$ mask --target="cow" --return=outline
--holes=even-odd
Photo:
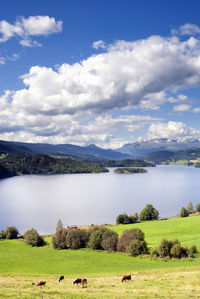
[[[64,280],[64,276],[62,276],[64,275],[60,276],[59,281],[60,282],[62,280]]]
[[[74,284],[78,284],[76,285],[81,284],[82,279],[81,278],[77,278],[73,283]]]
[[[86,283],[87,285],[87,280],[88,279],[85,278],[81,279],[81,284],[83,287]]]
[[[122,279],[122,283],[123,281],[127,281],[131,280],[131,275],[124,275]]]
[[[36,285],[38,286],[42,286],[46,284],[46,281],[41,281]]]

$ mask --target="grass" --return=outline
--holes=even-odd
[[[27,245],[21,240],[0,240],[0,298],[84,298],[100,299],[107,298],[187,298],[200,298],[200,262],[199,258],[192,259],[168,260],[155,259],[146,256],[132,257],[122,253],[109,253],[101,251],[95,251],[87,249],[75,250],[53,250],[50,245],[52,237],[48,236],[44,239],[48,242],[46,246],[39,248],[35,248]],[[200,223],[200,217],[188,217],[186,218],[176,218],[167,220],[146,222],[128,225],[114,225],[109,227],[121,235],[124,230],[137,227],[142,229],[145,233],[145,238],[148,244],[153,248],[159,245],[162,238],[173,239],[178,238],[183,245],[189,246],[195,244],[200,250],[200,235],[199,231]],[[86,277],[88,280],[88,287],[74,286],[72,282],[78,277]],[[123,274],[131,273],[133,280],[130,282],[121,283],[121,278]],[[33,284],[41,280],[47,281],[47,285],[40,288]],[[60,275],[64,275],[66,279],[59,284],[58,280]]]
[[[177,218],[167,219],[169,220],[150,221],[134,224],[121,225],[117,225],[109,226],[112,230],[116,231],[120,236],[124,230],[132,228],[140,228],[145,234],[145,239],[150,247],[154,248],[159,245],[159,244],[163,238],[170,239],[176,239],[176,238],[180,241],[182,245],[186,246],[190,246],[195,244],[200,251],[200,216],[195,217]]]
[[[145,271],[132,273],[132,281],[121,283],[121,275],[103,276],[99,277],[91,276],[87,276],[88,282],[87,286],[79,286],[73,285],[73,278],[65,278],[65,280],[59,283],[58,280],[58,275],[35,276],[21,275],[0,275],[0,298],[16,298],[21,299],[34,298],[41,298],[56,299],[60,298],[71,299],[83,299],[87,298],[94,299],[108,299],[151,298],[200,298],[200,272],[199,274],[200,267],[194,269],[172,270],[163,271],[158,270],[149,272]],[[42,287],[37,287],[36,285],[39,280],[46,280],[46,286]]]

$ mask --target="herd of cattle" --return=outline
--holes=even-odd
[[[87,284],[87,279],[85,278],[78,278],[72,283],[77,285],[80,284],[83,286],[86,284]],[[127,274],[122,277],[122,283],[123,281],[127,281],[131,280],[131,275],[127,275]],[[41,287],[45,285],[46,285],[46,281],[41,281],[36,285]],[[60,282],[62,280],[64,280],[64,276],[62,276],[64,275],[60,276],[59,281]]]

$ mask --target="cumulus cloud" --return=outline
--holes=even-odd
[[[21,45],[30,47],[34,46],[38,46],[40,45],[37,41],[33,41],[31,40],[31,36],[38,36],[42,35],[46,36],[50,34],[57,33],[62,31],[62,21],[56,21],[53,17],[45,16],[29,16],[31,17],[27,18],[22,17],[17,19],[14,24],[10,24],[10,23],[4,20],[0,21],[0,42],[5,42],[14,37],[16,37],[20,38],[20,43]]]
[[[167,123],[157,123],[151,124],[149,128],[147,133],[147,137],[150,139],[161,138],[176,139],[183,140],[189,138],[195,138],[200,139],[200,131],[196,129],[189,127],[185,124],[181,122],[176,122],[170,121]]]
[[[119,41],[106,47],[104,52],[92,56],[84,60],[71,65],[65,63],[55,68],[50,68],[39,66],[34,66],[30,68],[29,72],[21,77],[25,88],[6,94],[0,98],[1,137],[12,138],[15,129],[15,136],[26,141],[62,143],[71,142],[88,143],[95,139],[99,145],[122,143],[124,139],[120,137],[119,132],[122,128],[128,132],[135,132],[148,124],[142,119],[138,124],[135,119],[123,117],[112,120],[111,114],[116,110],[120,111],[131,108],[135,109],[158,110],[166,101],[176,101],[183,102],[188,100],[185,95],[177,95],[179,90],[200,86],[200,41],[194,37],[183,41],[175,37],[166,38],[159,36],[152,36],[146,39],[131,42]],[[45,27],[40,31],[28,24],[21,27],[26,28],[29,36],[52,32],[52,28],[49,32]],[[94,121],[95,116],[102,117],[98,121]],[[149,124],[156,120],[149,119]],[[21,40],[26,40],[23,34]],[[151,129],[148,134],[153,134]],[[170,100],[168,94],[172,95]]]
[[[186,104],[182,104],[180,105],[174,106],[173,108],[173,112],[186,112],[190,110],[191,108],[191,106]]]

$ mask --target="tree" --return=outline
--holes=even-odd
[[[57,231],[62,228],[63,228],[63,224],[60,218],[57,222],[56,228],[56,232]]]
[[[24,237],[25,242],[30,245],[37,247],[45,245],[45,242],[42,236],[41,237],[35,229],[32,229],[25,232]]]
[[[128,224],[129,222],[129,218],[127,214],[125,213],[123,214],[119,214],[116,219],[116,224]]]
[[[199,212],[200,212],[200,203],[197,203],[196,207],[196,211]]]
[[[145,240],[139,240],[135,239],[131,241],[127,247],[127,249],[126,249],[128,253],[132,256],[136,256],[142,254],[147,254],[148,252],[147,244]]]
[[[142,221],[153,220],[157,220],[158,218],[159,213],[151,204],[147,204],[145,208],[140,212],[140,220]]]
[[[134,240],[144,241],[144,233],[138,228],[133,229],[125,230],[121,236],[118,241],[117,248],[118,251],[127,252],[127,249],[130,243]]]
[[[107,251],[115,251],[117,250],[118,234],[115,232],[111,230],[107,229],[103,234],[102,239],[102,248]]]
[[[191,201],[188,203],[187,210],[189,213],[193,213],[194,211],[193,205]]]
[[[10,226],[12,227],[7,227],[5,231],[6,240],[7,239],[16,239],[18,237],[19,233],[16,227],[14,226]]]
[[[139,218],[138,213],[136,213],[133,215],[128,216],[129,220],[129,223],[136,223],[137,222]]]
[[[182,207],[179,215],[181,217],[188,217],[189,215],[189,213],[187,209],[184,208],[186,207]]]

